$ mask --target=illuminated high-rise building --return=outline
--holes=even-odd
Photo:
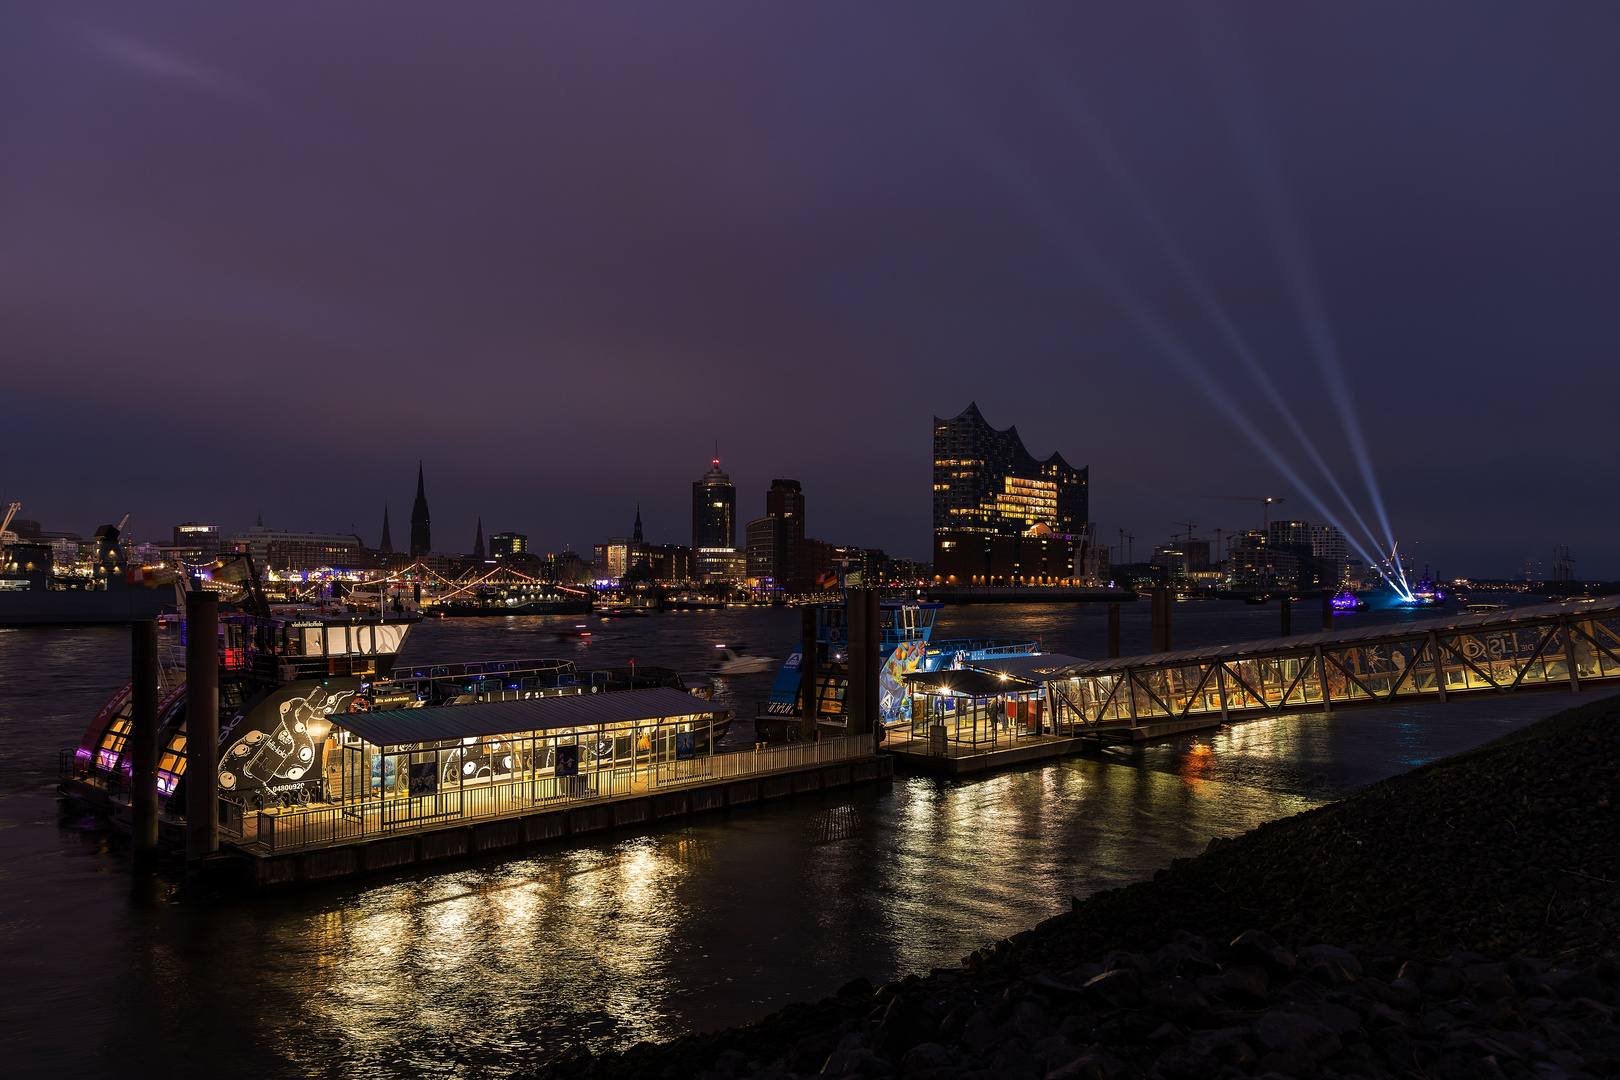
[[[1031,457],[1014,427],[996,431],[986,422],[973,402],[959,415],[950,419],[934,418],[934,446],[933,523],[935,531],[1019,535],[1043,524],[1059,537],[1079,536],[1088,522],[1088,468],[1074,468],[1055,452],[1043,461]]]
[[[736,493],[728,475],[721,469],[719,460],[716,456],[711,462],[711,468],[692,487],[692,546],[694,550],[736,548]]]

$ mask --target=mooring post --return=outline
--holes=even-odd
[[[880,605],[876,591],[865,589],[856,589],[847,591],[847,643],[849,679],[845,703],[845,713],[848,719],[847,733],[852,736],[872,734],[878,722],[879,630]]]
[[[1107,655],[1111,658],[1118,658],[1120,654],[1120,629],[1121,611],[1119,603],[1109,603],[1108,608],[1107,641]]]
[[[1151,591],[1151,651],[1156,653],[1171,651],[1173,647],[1172,612],[1173,594],[1170,589],[1161,587]]]
[[[1291,636],[1291,597],[1284,595],[1280,600],[1280,635],[1284,637]]]
[[[818,690],[818,647],[817,606],[807,605],[801,609],[802,644],[801,649],[800,674],[801,722],[800,737],[804,742],[817,739],[817,724],[819,711]]]
[[[132,773],[131,803],[133,858],[137,866],[147,865],[155,858],[158,847],[158,794],[157,789],[159,676],[157,626],[156,621],[139,621],[131,625],[131,662],[132,706],[130,734]]]
[[[866,646],[862,653],[862,662],[866,672],[862,703],[864,717],[859,734],[872,735],[881,724],[880,703],[881,604],[879,591],[866,588],[865,632]]]
[[[1322,629],[1331,632],[1334,628],[1334,622],[1333,593],[1331,589],[1323,589],[1321,597],[1321,607]]]
[[[186,631],[187,680],[186,707],[187,757],[186,780],[187,861],[193,864],[218,850],[218,763],[219,685],[218,660],[218,599],[215,593],[199,591],[187,594]]]

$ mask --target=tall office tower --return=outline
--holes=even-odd
[[[692,546],[695,552],[711,549],[736,549],[735,489],[716,456],[711,462],[711,468],[692,487]]]
[[[778,585],[796,591],[803,591],[807,586],[805,580],[806,545],[805,540],[805,499],[799,482],[791,479],[774,479],[766,497],[766,515],[777,522],[774,577]]]
[[[410,550],[411,556],[418,557],[429,554],[431,550],[431,541],[430,518],[425,492],[422,465],[419,461],[418,488],[412,510]]]
[[[1014,427],[999,431],[989,426],[973,402],[961,414],[948,420],[934,417],[934,531],[1018,535],[1044,523],[1056,535],[1071,537],[1081,535],[1088,521],[1088,468],[1074,468],[1055,452],[1043,461],[1031,457]]]
[[[780,519],[783,523],[783,537],[796,543],[805,538],[805,503],[800,483],[796,480],[776,478],[766,496],[766,516]]]

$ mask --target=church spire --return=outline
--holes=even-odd
[[[636,515],[634,524],[633,539],[637,542],[643,542],[643,529],[638,502],[636,509]]]
[[[385,507],[379,551],[390,554],[393,552],[387,504],[385,503]]]
[[[410,553],[413,557],[419,557],[430,553],[432,549],[431,540],[430,517],[426,498],[422,463],[419,459],[418,486],[411,517],[411,530]]]
[[[472,557],[477,562],[483,562],[485,558],[485,548],[481,522],[481,515],[477,520],[477,527],[475,539],[475,543]]]

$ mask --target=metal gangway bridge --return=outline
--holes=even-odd
[[[1558,690],[1574,692],[1620,686],[1620,596],[1473,613],[1144,655],[1071,664],[1043,673],[1052,713],[1052,734],[1127,741],[1264,715],[1426,701],[1445,702],[1456,696]]]

